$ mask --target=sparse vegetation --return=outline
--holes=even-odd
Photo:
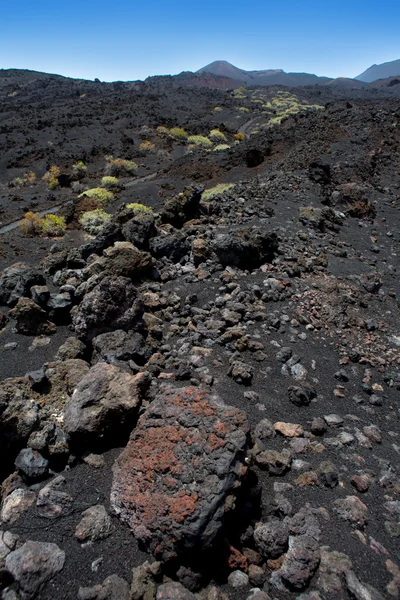
[[[98,233],[103,226],[111,219],[111,216],[102,209],[97,209],[83,213],[79,219],[79,222],[83,229],[87,232],[94,235]]]
[[[214,108],[214,112],[222,112],[222,110],[223,110],[221,106],[217,106],[215,107]]]
[[[229,144],[219,144],[212,150],[215,151],[221,151],[230,149],[230,148]]]
[[[78,161],[78,162],[73,165],[72,164],[72,169],[75,175],[82,177],[86,174],[87,170],[87,167],[83,161]]]
[[[126,204],[126,208],[133,210],[135,214],[146,213],[153,213],[152,208],[139,203],[128,203],[130,204]]]
[[[36,174],[32,171],[27,172],[21,179],[21,177],[17,177],[13,180],[8,183],[9,188],[20,187],[27,187],[36,183],[37,177],[36,179]]]
[[[42,218],[38,213],[30,212],[26,213],[24,219],[19,223],[19,227],[24,235],[32,237],[37,236],[60,237],[64,235],[66,228],[65,218],[52,214],[47,214]]]
[[[249,112],[249,108],[245,107],[241,106],[243,107],[238,107],[237,110],[244,113],[248,113]]]
[[[234,136],[235,140],[239,141],[243,141],[245,138],[245,134],[241,132],[238,132],[234,134]]]
[[[117,177],[109,176],[103,176],[101,182],[103,187],[109,190],[113,190],[118,189],[119,185],[119,181]]]
[[[113,198],[113,193],[110,191],[102,187],[98,187],[96,188],[92,188],[83,192],[79,196],[79,198],[85,196],[89,198],[97,200],[100,204],[105,205],[109,203]]]
[[[189,144],[193,144],[195,146],[199,146],[203,148],[212,148],[213,144],[211,140],[208,138],[204,136],[198,135],[192,135],[187,138],[187,140]]]
[[[58,177],[60,176],[61,172],[59,167],[55,165],[49,168],[49,169],[42,178],[42,180],[46,182],[50,190],[54,190],[58,188],[59,186],[59,182]]]
[[[110,155],[105,157],[107,163],[105,169],[106,175],[116,176],[117,177],[123,175],[135,175],[138,169],[138,165],[133,161],[119,158],[115,158]]]
[[[221,131],[217,129],[212,129],[214,130],[211,130],[209,137],[212,141],[217,142],[222,142],[227,140],[226,136]]]
[[[146,140],[140,144],[140,150],[141,150],[147,153],[155,153],[157,149],[156,150],[156,145],[148,140]]]
[[[204,191],[202,195],[202,200],[209,200],[226,192],[234,188],[236,184],[223,183],[219,184],[214,187]]]
[[[188,139],[188,135],[184,128],[175,127],[170,129],[169,133],[173,138],[178,140],[181,141],[185,141]]]

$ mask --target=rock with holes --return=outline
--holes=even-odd
[[[91,340],[98,335],[118,329],[133,331],[141,330],[143,326],[142,320],[143,306],[140,294],[129,278],[118,276],[105,276],[90,292],[86,294],[74,314],[73,325],[78,338],[84,340]]]
[[[71,444],[76,447],[83,447],[94,441],[106,441],[115,434],[121,436],[124,432],[129,433],[135,421],[142,397],[150,383],[150,377],[148,373],[140,373],[134,376],[121,370],[115,366],[104,363],[97,363],[80,381],[65,408],[64,417],[64,428],[71,438]]]
[[[167,560],[177,556],[180,551],[209,547],[220,532],[228,504],[227,499],[239,485],[245,472],[244,457],[249,429],[245,415],[235,408],[225,405],[219,397],[193,387],[178,389],[168,388],[159,394],[139,420],[127,446],[115,464],[111,496],[112,509],[132,528],[134,535],[150,549],[156,557]]]
[[[110,535],[112,531],[111,519],[103,505],[97,505],[90,507],[82,513],[82,520],[77,524],[75,532],[75,537],[81,542],[89,540],[93,542],[104,539]]]
[[[35,285],[42,285],[45,283],[45,279],[38,269],[32,267],[24,263],[16,263],[3,270],[0,280],[0,305],[14,306],[21,297],[28,297],[30,294],[30,288]]]
[[[10,553],[6,558],[5,563],[6,570],[11,574],[20,587],[20,596],[22,600],[29,600],[38,596],[41,588],[63,568],[65,560],[65,553],[56,544],[32,541],[27,541],[19,548]]]

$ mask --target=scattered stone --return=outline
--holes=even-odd
[[[196,596],[184,587],[181,583],[177,582],[169,582],[163,584],[158,587],[157,591],[156,600],[196,600]]]
[[[82,519],[77,525],[75,531],[75,536],[81,543],[89,540],[93,542],[104,539],[110,535],[112,531],[112,526],[111,519],[103,505],[97,505],[89,508],[82,513]]]
[[[280,452],[272,450],[267,450],[260,453],[256,455],[255,460],[258,465],[259,466],[268,470],[271,475],[281,475],[286,472],[290,468],[292,460],[292,455],[290,451],[285,449]]]
[[[350,570],[345,572],[345,578],[348,590],[356,600],[384,600],[384,596],[383,596],[372,586],[368,584],[363,583],[358,579],[353,571]]]
[[[248,586],[249,584],[249,578],[247,574],[239,570],[234,570],[228,577],[228,583],[232,588],[236,589],[240,589]]]
[[[357,496],[348,496],[344,499],[339,499],[333,502],[334,510],[340,518],[350,522],[353,526],[362,527],[367,523],[367,518],[368,508]]]
[[[274,586],[286,588],[293,590],[300,591],[305,588],[319,566],[320,558],[320,549],[318,543],[314,538],[307,535],[289,536],[289,548],[281,567],[271,575],[270,582]]]
[[[40,271],[24,263],[16,263],[3,270],[0,280],[0,305],[7,305],[11,307],[15,306],[20,298],[29,296],[31,287],[35,285],[41,285],[45,284],[45,280]]]
[[[11,525],[17,521],[25,511],[29,509],[36,500],[36,496],[35,492],[27,490],[21,488],[17,488],[8,495],[3,502],[1,513],[1,517],[2,521]]]
[[[78,600],[130,600],[129,585],[124,579],[116,575],[111,575],[105,579],[102,583],[91,587],[80,587],[78,591]]]
[[[63,476],[59,475],[51,481],[39,491],[36,504],[38,513],[41,516],[48,518],[53,518],[68,514],[72,508],[73,498],[65,491],[66,481]]]
[[[14,464],[28,481],[36,481],[42,479],[47,476],[49,468],[49,462],[41,456],[41,454],[31,448],[26,448],[21,450],[16,459]]]
[[[287,423],[283,422],[275,422],[274,427],[275,431],[279,433],[285,437],[299,437],[303,436],[304,432],[303,427],[298,424]]]
[[[264,524],[257,528],[254,533],[254,540],[257,548],[264,558],[277,558],[283,554],[287,550],[288,544],[289,532],[288,528],[284,523],[277,521],[272,521],[272,522]]]
[[[56,326],[47,319],[47,313],[32,300],[28,298],[20,298],[17,303],[17,304],[10,312],[10,317],[16,320],[16,332],[26,335],[47,335],[54,334],[56,330]]]

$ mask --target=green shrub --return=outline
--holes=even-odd
[[[214,112],[220,112],[224,109],[221,108],[223,107],[217,106],[215,107],[214,108]]]
[[[126,203],[126,208],[133,210],[135,214],[144,213],[153,213],[152,208],[139,203],[128,203],[127,205]]]
[[[222,132],[217,129],[212,129],[214,130],[211,130],[209,137],[212,141],[217,142],[221,142],[226,141],[226,137]]]
[[[43,234],[49,237],[60,237],[64,235],[66,228],[66,223],[64,218],[51,213],[44,216],[42,220],[42,228]]]
[[[13,180],[8,183],[9,188],[18,187],[26,187],[32,185],[36,183],[36,174],[32,171],[27,172],[21,179],[21,177],[17,177]]]
[[[47,182],[49,190],[54,190],[58,188],[59,186],[59,182],[58,177],[60,176],[61,172],[59,167],[57,166],[53,166],[49,168],[49,169],[42,178],[43,181]]]
[[[109,176],[103,176],[101,182],[103,187],[104,187],[111,190],[111,189],[115,189],[119,187],[119,181],[117,177]]]
[[[175,127],[170,129],[170,135],[174,138],[181,141],[185,141],[188,139],[188,135],[184,128]]]
[[[78,162],[73,165],[72,166],[72,170],[76,173],[82,175],[86,173],[87,169],[87,167],[83,161],[76,161]]]
[[[212,148],[213,144],[212,144],[211,140],[204,136],[198,135],[192,135],[187,138],[188,143],[196,146],[200,146],[203,148]]]
[[[42,219],[38,213],[31,212],[27,212],[23,220],[19,224],[19,226],[24,235],[31,236],[39,236],[60,237],[64,235],[66,228],[65,219],[54,214],[47,214]]]
[[[83,192],[78,197],[80,198],[85,196],[92,199],[98,200],[101,204],[105,205],[113,199],[113,193],[101,187],[92,188]]]
[[[244,113],[248,113],[249,111],[250,110],[246,107],[238,107],[237,110]]]
[[[221,151],[225,150],[230,149],[230,148],[229,144],[219,144],[212,150],[215,151]]]
[[[107,214],[104,210],[100,209],[96,209],[94,210],[85,212],[79,217],[79,222],[84,230],[89,233],[94,235],[98,233],[103,226],[111,219],[111,215]]]
[[[202,200],[210,200],[210,199],[222,194],[229,190],[233,189],[235,186],[235,184],[224,183],[220,184],[219,184],[214,187],[204,191],[202,194]]]
[[[116,176],[123,175],[135,175],[138,169],[138,165],[133,161],[124,159],[116,158],[112,156],[106,156],[105,158],[107,162],[105,172],[106,170],[106,175]]]

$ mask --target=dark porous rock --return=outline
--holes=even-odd
[[[83,259],[86,259],[94,253],[101,255],[104,250],[114,244],[115,242],[123,239],[120,225],[113,222],[109,222],[102,228],[95,238],[91,240],[84,245],[80,247],[79,251]]]
[[[132,528],[134,535],[150,549],[155,556],[167,560],[177,556],[182,551],[198,550],[211,546],[220,531],[224,520],[225,500],[238,486],[246,470],[244,463],[249,428],[244,414],[235,408],[225,405],[220,398],[197,388],[189,387],[177,389],[169,388],[159,394],[140,418],[127,446],[115,464],[111,496],[111,503],[114,510]]]
[[[70,293],[66,292],[55,294],[51,294],[50,298],[47,304],[48,309],[50,318],[57,324],[67,324],[70,320],[70,313],[72,306],[72,301]]]
[[[232,363],[228,372],[228,375],[237,383],[245,385],[251,385],[253,377],[253,368],[249,365],[241,361],[236,360]]]
[[[270,263],[273,259],[278,249],[278,243],[276,234],[255,229],[247,229],[218,235],[213,242],[212,247],[222,265],[227,266],[235,266],[244,269],[250,270],[258,267],[265,263]]]
[[[8,316],[4,313],[1,310],[0,313],[0,329],[4,328],[8,321]]]
[[[127,361],[132,360],[139,365],[143,365],[150,356],[144,339],[142,335],[138,333],[126,332],[122,330],[118,330],[111,332],[102,334],[93,339],[92,343],[93,347],[93,353],[92,362],[96,362],[100,360],[111,362],[111,358],[120,361]]]
[[[292,460],[292,454],[288,449],[284,449],[280,452],[273,450],[266,450],[257,454],[255,458],[256,464],[262,468],[266,469],[272,475],[281,475],[290,469]]]
[[[140,249],[148,249],[150,239],[154,237],[157,233],[155,225],[155,219],[153,214],[149,212],[140,212],[123,224],[122,233],[125,239]]]
[[[75,337],[69,337],[60,347],[58,351],[56,356],[56,360],[64,361],[68,359],[81,359],[83,356],[86,348],[85,344]]]
[[[134,376],[122,371],[115,366],[104,363],[98,363],[81,379],[64,411],[64,429],[69,435],[73,446],[83,447],[94,441],[108,441],[116,435],[120,436],[129,432],[135,421],[142,398],[150,383],[149,373],[140,373]]]
[[[274,572],[270,580],[271,584],[279,588],[287,589],[293,591],[300,591],[305,588],[316,571],[320,562],[320,548],[318,542],[312,537],[304,535],[294,536],[289,537],[289,548],[282,565],[281,568]]]
[[[29,600],[36,597],[44,585],[63,569],[65,558],[65,553],[56,544],[32,541],[27,541],[19,548],[10,553],[6,558],[5,563],[6,569],[13,577],[18,584],[20,588],[19,592],[22,600]]]
[[[276,434],[273,423],[268,419],[262,419],[257,425],[254,432],[255,439],[256,445],[256,450],[262,451],[267,449],[268,444],[272,438],[274,438]]]
[[[340,518],[349,522],[356,527],[361,527],[366,526],[368,509],[366,505],[356,496],[347,496],[346,498],[337,500],[333,503],[334,507],[334,510]]]
[[[54,363],[48,363],[46,371],[46,376],[50,384],[50,390],[47,399],[48,404],[52,400],[59,406],[64,407],[65,403],[73,392],[76,386],[79,382],[89,370],[88,363],[80,359],[69,359]]]
[[[288,545],[289,531],[287,525],[279,521],[272,521],[272,522],[264,524],[257,528],[254,533],[254,540],[257,548],[264,558],[277,558],[283,554],[286,550]]]
[[[312,399],[316,397],[316,392],[313,386],[304,381],[303,383],[289,387],[288,389],[289,399],[295,406],[308,406],[311,402]]]
[[[133,280],[139,280],[151,271],[154,265],[154,260],[149,253],[141,251],[136,248],[129,242],[117,242],[111,247],[104,251],[104,255],[106,258],[104,265],[106,275],[126,277]]]
[[[206,261],[212,257],[212,251],[211,247],[209,243],[206,239],[200,238],[195,238],[192,243],[191,249],[194,263],[196,267],[197,266],[202,263]]]
[[[75,536],[81,543],[89,540],[93,542],[104,539],[110,535],[112,531],[112,526],[111,519],[103,505],[96,505],[91,507],[90,507],[82,513],[82,519],[77,525],[75,531]]]
[[[0,305],[15,306],[18,301],[21,297],[29,297],[31,287],[35,285],[41,285],[45,284],[45,279],[38,269],[32,267],[24,263],[16,263],[3,270],[0,280]]]
[[[91,340],[98,335],[117,329],[135,331],[143,329],[143,306],[140,293],[128,278],[122,277],[107,276],[88,293],[84,297],[73,317],[73,325],[78,338],[85,340]]]
[[[200,217],[200,202],[203,188],[198,188],[187,186],[182,192],[175,196],[166,200],[160,215],[162,223],[169,223],[178,228],[181,228],[185,222]]]
[[[43,285],[43,286],[36,285],[31,288],[30,293],[31,291],[31,297],[35,303],[42,307],[45,307],[50,297],[50,292],[47,286]]]
[[[66,485],[66,481],[63,476],[59,475],[47,484],[39,491],[36,503],[37,511],[39,515],[48,518],[53,518],[66,515],[70,512],[73,502],[73,498],[65,491]]]
[[[31,433],[37,426],[39,422],[39,405],[32,397],[32,391],[27,378],[9,378],[0,383],[0,435],[2,450],[2,467],[6,468],[8,463],[12,464],[16,454],[26,443]]]
[[[17,321],[16,326],[16,332],[26,335],[47,335],[54,334],[56,330],[56,325],[48,320],[46,312],[36,304],[33,300],[23,297],[21,297],[14,308],[10,312],[10,316]]]
[[[161,573],[161,563],[157,562],[149,563],[147,560],[146,562],[132,570],[132,580],[130,592],[130,600],[154,600],[156,596],[156,590],[157,588],[156,581],[160,579]]]
[[[117,575],[113,574],[105,579],[102,583],[91,587],[80,587],[78,591],[78,600],[130,600],[129,586],[127,582]]]
[[[157,258],[168,257],[172,262],[176,263],[180,261],[182,257],[189,253],[190,249],[190,244],[184,235],[178,232],[175,234],[171,234],[161,235],[152,239],[150,242],[150,252]]]
[[[159,586],[157,591],[156,600],[196,600],[196,596],[191,592],[184,587],[181,583],[177,582],[169,582]]]
[[[15,460],[15,465],[19,470],[24,478],[30,482],[42,479],[48,475],[49,464],[47,460],[42,457],[40,453],[30,448],[26,448],[20,451],[20,452]]]

